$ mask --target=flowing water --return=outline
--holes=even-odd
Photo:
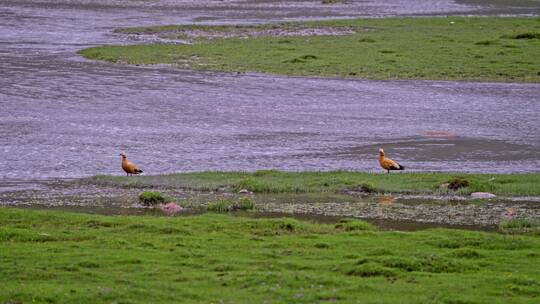
[[[148,1],[23,0],[19,1],[0,1],[0,179],[8,190],[34,185],[26,181],[55,178],[72,178],[101,174],[121,174],[118,154],[123,151],[148,174],[211,170],[253,170],[267,168],[290,170],[379,170],[376,158],[378,147],[384,147],[389,155],[413,171],[540,172],[540,84],[530,84],[422,81],[373,81],[282,77],[270,75],[196,72],[158,66],[148,67],[125,66],[84,60],[76,54],[76,50],[93,45],[134,42],[112,33],[112,29],[128,26],[200,22],[209,23],[250,23],[319,18],[364,16],[371,17],[403,15],[488,14],[493,11],[482,3],[456,3],[444,0],[424,1],[351,1],[346,5],[323,5],[318,1]],[[508,8],[503,13],[524,13]],[[536,13],[538,8],[531,7],[525,12]]]

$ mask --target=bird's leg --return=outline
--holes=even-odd
[[[387,171],[387,174],[391,173],[390,172],[389,168]]]

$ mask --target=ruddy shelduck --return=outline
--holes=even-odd
[[[379,149],[379,162],[382,168],[388,171],[386,172],[390,174],[390,170],[404,170],[404,167],[399,164],[393,160],[389,158],[385,157],[385,154],[383,149]]]
[[[131,174],[139,174],[144,172],[137,167],[137,166],[132,163],[128,161],[126,154],[123,151],[121,154],[120,152],[121,160],[121,166],[122,168],[126,173],[128,177]]]

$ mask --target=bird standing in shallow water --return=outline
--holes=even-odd
[[[120,154],[122,162],[121,167],[126,173],[128,177],[131,174],[139,174],[144,172],[138,168],[137,166],[132,163],[128,161],[126,154],[124,152],[120,153]]]
[[[391,159],[385,157],[385,154],[383,149],[379,149],[379,162],[382,168],[388,171],[386,172],[389,173],[391,169],[392,170],[404,170],[404,167],[399,164]]]

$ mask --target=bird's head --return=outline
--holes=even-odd
[[[125,153],[123,152],[122,152],[118,155],[120,155],[122,159],[126,159],[127,157]]]
[[[384,151],[381,147],[379,150],[379,154],[380,156],[384,156],[385,154],[384,155]]]

